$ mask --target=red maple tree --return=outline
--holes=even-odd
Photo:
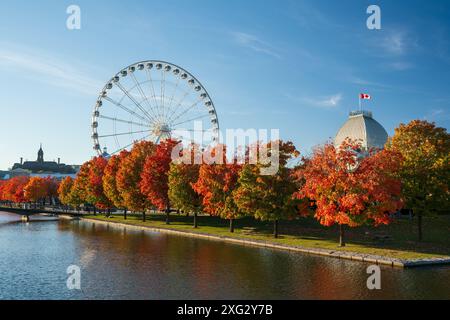
[[[88,202],[92,204],[96,207],[102,209],[108,209],[108,212],[113,205],[109,198],[105,194],[103,187],[103,176],[105,168],[108,162],[104,157],[94,157],[90,162],[87,183],[86,188],[87,194],[87,198]]]
[[[316,149],[311,157],[304,160],[304,166],[300,169],[299,176],[303,177],[305,182],[301,189],[294,196],[314,200],[316,206],[315,217],[322,225],[329,226],[336,224],[340,225],[340,245],[345,246],[343,225],[354,227],[364,224],[372,224],[377,225],[390,223],[390,214],[396,212],[402,207],[401,192],[401,183],[395,176],[401,162],[399,153],[386,150],[368,152],[363,157],[359,157],[361,144],[347,139],[338,149],[330,143]]]
[[[142,193],[140,187],[141,175],[146,159],[155,151],[155,144],[150,141],[142,141],[135,144],[130,152],[130,154],[121,161],[117,172],[116,181],[118,190],[123,198],[124,207],[134,211],[141,211],[143,221],[147,220],[145,215],[147,208],[151,205],[146,196]]]
[[[18,176],[8,180],[3,187],[3,196],[4,200],[14,203],[25,203],[27,200],[24,193],[25,187],[28,183],[30,178],[23,176]]]
[[[206,151],[211,154],[220,153],[222,158],[219,163],[205,163],[201,164],[199,172],[199,177],[196,183],[192,185],[193,189],[203,197],[203,205],[204,211],[212,215],[221,217],[230,221],[230,232],[234,232],[234,220],[242,215],[235,202],[233,196],[233,191],[236,187],[242,165],[238,164],[236,160],[229,163],[227,163],[225,148],[223,145],[218,145],[210,151]]]
[[[172,150],[179,142],[172,139],[162,141],[158,144],[154,153],[146,158],[141,176],[140,189],[141,191],[154,206],[160,210],[165,210],[166,214],[166,223],[170,224],[170,202],[168,193],[169,189],[168,182],[168,174],[172,160]]]

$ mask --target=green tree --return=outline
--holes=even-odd
[[[434,123],[418,120],[414,120],[407,124],[402,124],[396,129],[393,137],[387,142],[386,149],[397,151],[402,155],[403,159],[400,171],[400,176],[402,183],[402,192],[406,202],[406,207],[413,210],[417,217],[418,227],[418,237],[421,241],[423,237],[422,216],[440,212],[450,212],[449,192],[450,176],[450,137],[445,128],[436,127]]]
[[[179,164],[171,163],[169,173],[168,172],[169,197],[170,201],[174,207],[187,213],[194,213],[194,228],[198,227],[197,217],[199,212],[202,210],[202,197],[198,194],[197,194],[193,188],[193,184],[198,180],[200,166],[195,164],[187,164],[181,163]]]
[[[274,225],[274,237],[278,238],[278,224],[279,220],[295,216],[298,212],[298,206],[301,201],[292,197],[297,189],[297,182],[291,169],[287,167],[287,163],[290,158],[299,154],[291,142],[276,141],[268,143],[266,149],[270,154],[277,153],[279,160],[279,167],[277,173],[266,175],[262,174],[262,169],[271,166],[268,164],[263,164],[259,157],[257,164],[245,164],[241,172],[238,181],[238,187],[233,193],[235,202],[240,210],[261,220],[266,221],[273,221]],[[278,145],[278,150],[274,146]]]

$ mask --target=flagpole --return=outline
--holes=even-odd
[[[361,93],[359,96],[359,111],[363,110],[361,108]]]

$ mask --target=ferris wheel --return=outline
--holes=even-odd
[[[94,145],[94,150],[100,155],[113,155],[130,148],[137,142],[147,140],[157,143],[162,140],[172,138],[188,143],[194,142],[204,147],[219,142],[219,123],[214,104],[206,89],[194,76],[184,69],[174,64],[165,61],[149,60],[133,64],[121,70],[105,85],[100,94],[95,105],[92,117],[92,138]]]

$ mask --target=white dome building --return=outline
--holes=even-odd
[[[372,111],[354,111],[351,112],[347,121],[339,130],[334,140],[334,143],[336,147],[340,146],[343,141],[348,138],[355,140],[361,141],[364,149],[369,150],[372,148],[382,149],[387,141],[388,139],[388,135],[386,131],[380,123],[373,119]]]

